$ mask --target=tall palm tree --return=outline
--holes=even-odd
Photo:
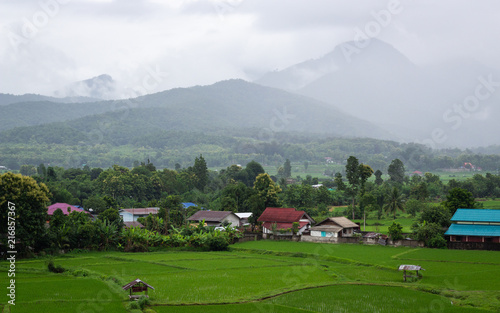
[[[393,213],[393,216],[395,220],[396,218],[396,213],[398,209],[404,212],[404,208],[402,199],[402,195],[399,190],[395,187],[394,186],[392,190],[389,194],[387,198],[387,201],[383,208],[386,212],[387,213]]]

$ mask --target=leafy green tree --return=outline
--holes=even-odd
[[[100,168],[92,168],[90,172],[90,177],[92,181],[98,178],[100,174],[103,170]]]
[[[99,219],[103,221],[107,221],[115,225],[120,229],[123,227],[123,221],[119,213],[119,210],[114,208],[110,208],[98,215],[98,219]]]
[[[435,206],[428,205],[423,208],[418,220],[418,222],[422,224],[425,223],[433,223],[438,225],[443,228],[448,228],[451,223],[450,219],[452,215],[449,210],[445,207],[441,205]]]
[[[402,199],[402,195],[397,187],[393,187],[387,198],[385,206],[383,208],[388,214],[391,213],[393,214],[393,218],[396,219],[396,214],[397,210],[404,210],[403,202]]]
[[[46,229],[45,224],[48,218],[47,211],[47,207],[50,195],[46,185],[42,183],[38,184],[33,178],[19,174],[14,174],[10,172],[0,175],[0,212],[0,233],[4,234],[8,234],[8,216],[15,218],[16,225],[15,229],[17,238],[22,238],[22,251],[26,252],[31,248],[38,250],[46,233]],[[7,236],[1,236],[2,242],[6,245]]]
[[[337,188],[337,190],[345,190],[346,187],[343,181],[342,174],[339,172],[338,171],[335,175],[334,182]]]
[[[320,186],[320,187],[316,189],[313,195],[313,199],[316,205],[322,204],[327,205],[331,205],[332,203],[332,196],[330,192],[327,187],[323,186]]]
[[[375,184],[380,185],[382,185],[383,181],[382,177],[383,173],[379,170],[376,170],[374,174],[375,176]]]
[[[221,191],[221,197],[224,198],[232,199],[233,207],[229,210],[235,210],[235,212],[244,212],[246,208],[245,207],[245,202],[251,193],[252,189],[248,187],[242,182],[237,183],[229,184]],[[222,203],[224,201],[221,201],[221,205]],[[230,200],[225,200],[228,201]]]
[[[477,206],[476,202],[471,192],[468,191],[461,188],[454,188],[449,191],[445,201],[443,201],[444,206],[449,209],[452,216],[458,208],[473,208]]]
[[[55,169],[53,167],[49,166],[47,169],[47,180],[50,181],[56,181],[57,179],[57,175]]]
[[[249,221],[252,225],[252,229],[254,229],[258,219],[266,207],[280,207],[281,203],[279,197],[279,193],[281,192],[281,188],[275,184],[267,173],[261,173],[256,177],[253,188],[254,194],[249,197],[246,202],[246,207],[248,207],[253,214]]]
[[[252,231],[255,230],[255,226],[256,226],[258,222],[257,221],[261,214],[262,214],[266,207],[265,203],[263,198],[262,198],[256,193],[252,195],[245,201],[245,206],[248,208],[251,213],[252,211],[252,215],[249,219],[249,223],[251,223],[252,227]]]
[[[221,210],[224,211],[230,211],[237,212],[237,203],[233,198],[229,197],[226,196],[221,199]]]
[[[393,222],[391,226],[388,227],[388,233],[392,240],[399,240],[403,239],[402,232],[402,227],[400,223]]]
[[[365,190],[365,186],[366,182],[372,175],[374,171],[373,170],[370,166],[366,165],[361,163],[359,166],[359,171],[358,169],[359,176],[360,190],[361,196],[364,194]]]
[[[262,173],[257,176],[254,183],[254,189],[259,197],[261,197],[264,201],[265,207],[280,207],[279,193],[282,191],[280,187],[275,184],[271,178],[267,173]]]
[[[247,186],[251,187],[255,180],[259,174],[265,173],[264,169],[261,164],[253,160],[247,164],[245,168],[245,172],[247,176]]]
[[[355,217],[355,200],[358,193],[360,181],[359,162],[357,158],[351,155],[347,160],[346,168],[346,176],[349,183],[349,186],[346,187],[347,194],[351,196],[352,202],[352,219],[356,218]]]
[[[403,163],[402,161],[398,159],[394,159],[390,164],[388,168],[388,173],[390,177],[390,181],[400,183],[402,184],[404,181],[405,172],[405,168]]]
[[[187,213],[182,204],[180,196],[176,195],[170,195],[161,201],[160,205],[160,209],[157,215],[164,220],[165,224],[164,230],[167,231],[170,225],[177,227],[184,226],[186,221],[187,215],[186,217]]]
[[[446,245],[446,241],[444,238],[444,231],[441,225],[434,223],[425,223],[420,224],[414,224],[412,227],[413,233],[413,237],[419,240],[424,242],[426,246],[433,248],[444,248]]]
[[[425,182],[420,182],[413,186],[410,192],[411,195],[417,199],[420,200],[424,201],[425,200],[429,197],[428,184]]]
[[[284,172],[284,177],[291,177],[291,173],[292,169],[290,160],[288,159],[287,158],[283,166]]]
[[[37,171],[38,175],[43,179],[46,179],[47,173],[47,171],[45,165],[42,163],[38,166]]]
[[[415,217],[417,213],[419,213],[425,206],[426,208],[426,204],[416,199],[408,199],[405,204],[405,208],[408,213],[414,217]]]
[[[207,164],[205,160],[201,154],[200,155],[200,156],[196,158],[194,163],[193,170],[194,175],[195,173],[196,179],[196,186],[199,190],[203,190],[207,184],[208,182],[208,171]]]
[[[20,173],[24,176],[31,176],[36,174],[37,172],[37,170],[35,166],[31,165],[21,165],[20,169]]]

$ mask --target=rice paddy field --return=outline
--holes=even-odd
[[[278,241],[252,241],[232,245],[229,252],[168,251],[143,253],[104,252],[72,253],[53,258],[54,263],[68,269],[65,273],[57,274],[47,271],[47,259],[16,260],[16,305],[7,305],[7,295],[2,296],[0,312],[141,312],[131,308],[127,292],[120,288],[137,277],[156,288],[150,291],[150,305],[145,307],[142,312],[236,312],[240,313],[325,312],[500,312],[500,253],[491,251],[467,251],[341,244],[326,244]],[[397,267],[402,264],[415,264],[423,267],[422,277],[405,282]],[[7,263],[3,260],[0,264],[1,281],[4,289],[8,286]]]

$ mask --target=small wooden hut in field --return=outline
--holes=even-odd
[[[418,278],[420,277],[418,273],[419,270],[426,270],[420,267],[422,266],[414,265],[400,265],[399,267],[399,271],[403,271],[403,275],[404,281],[407,281],[407,277],[414,278]],[[407,275],[406,271],[416,271],[416,275],[410,275],[412,274]]]
[[[122,287],[123,290],[130,290],[129,300],[136,300],[143,296],[142,294],[138,295],[134,295],[133,293],[140,292],[145,292],[144,296],[149,298],[148,293],[148,289],[150,289],[155,290],[153,289],[155,288],[139,279],[137,279]]]

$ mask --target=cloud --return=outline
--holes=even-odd
[[[263,0],[215,0],[211,1],[181,0],[118,1],[44,0],[38,2],[23,0],[0,2],[0,69],[2,73],[0,92],[21,93],[33,92],[46,93],[60,88],[70,83],[106,73],[116,80],[119,88],[129,89],[140,84],[149,67],[158,66],[170,75],[154,91],[181,86],[212,83],[222,79],[237,78],[253,79],[267,71],[285,67],[301,61],[322,56],[344,41],[354,39],[356,28],[362,28],[374,18],[372,13],[385,9],[394,0],[357,2],[322,0],[311,2],[296,0],[267,1]],[[431,1],[401,1],[403,12],[394,17],[390,24],[379,33],[379,38],[390,43],[419,65],[457,58],[473,58],[489,66],[500,68],[500,62],[497,57],[500,51],[500,44],[495,40],[499,22],[495,14],[500,6],[496,1],[475,2],[443,0],[439,2]],[[41,27],[37,27],[36,34],[14,49],[11,44],[12,32],[21,36],[27,20],[32,24],[35,17],[43,15],[44,6],[55,3],[60,5]]]

